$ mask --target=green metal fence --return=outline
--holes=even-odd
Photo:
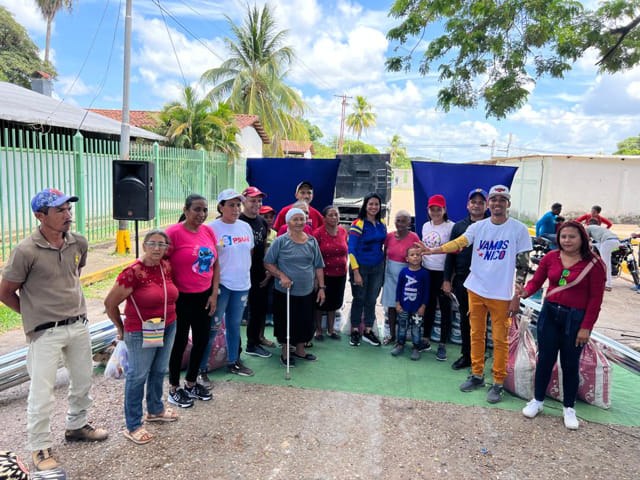
[[[32,232],[38,223],[30,210],[30,200],[37,191],[47,187],[57,188],[67,193],[79,196],[80,200],[74,207],[75,230],[85,235],[93,243],[115,239],[118,222],[112,218],[112,160],[119,158],[119,142],[84,138],[79,132],[75,136],[55,135],[33,131],[24,137],[12,129],[4,129],[2,145],[18,145],[14,147],[0,146],[0,236],[2,240],[1,262],[5,262],[13,246]],[[156,217],[148,222],[140,222],[140,229],[165,226],[176,222],[182,210],[186,196],[192,193],[201,193],[214,204],[218,193],[225,188],[234,188],[239,191],[245,188],[246,159],[230,161],[225,154],[144,144],[133,143],[130,149],[130,159],[155,162]]]

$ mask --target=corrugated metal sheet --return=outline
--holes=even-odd
[[[81,131],[86,132],[98,132],[113,135],[120,135],[121,129],[121,123],[111,119],[84,109],[67,104],[55,99],[16,85],[5,82],[0,82],[0,118],[19,123],[31,124],[60,127],[75,130],[82,124]],[[155,141],[164,141],[165,138],[152,132],[132,126],[129,133],[132,138],[142,138]]]

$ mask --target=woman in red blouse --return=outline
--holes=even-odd
[[[145,236],[143,244],[143,256],[121,272],[104,302],[107,314],[117,329],[117,338],[126,342],[128,353],[129,368],[126,375],[125,394],[125,416],[127,428],[123,435],[137,444],[146,444],[154,438],[142,425],[143,417],[143,407],[142,402],[146,385],[147,421],[170,422],[178,419],[178,415],[169,408],[165,408],[162,398],[164,376],[166,372],[175,336],[175,306],[179,291],[172,281],[172,271],[169,262],[163,259],[169,245],[169,237],[161,230],[152,230]],[[142,319],[147,320],[161,317],[165,322],[162,346],[147,348],[143,345]],[[126,299],[124,323],[118,306]]]
[[[321,306],[317,304],[314,312],[316,329],[315,339],[321,342],[324,338],[321,324],[323,312],[327,318],[326,328],[328,337],[337,341],[341,338],[334,330],[336,311],[342,307],[346,282],[347,266],[347,231],[338,225],[340,220],[338,208],[334,206],[328,206],[323,211],[324,225],[316,229],[313,234],[317,241],[325,264],[324,275],[326,289],[324,302]]]
[[[548,278],[547,294],[537,322],[538,356],[535,378],[534,398],[523,408],[523,414],[531,419],[542,411],[544,398],[555,362],[560,351],[560,362],[562,370],[564,425],[571,430],[579,427],[574,408],[579,382],[579,361],[582,348],[588,340],[601,308],[605,286],[606,270],[604,263],[589,249],[589,238],[583,225],[576,221],[569,221],[561,225],[557,234],[557,242],[559,249],[550,252],[543,257],[533,278],[524,288],[517,286],[517,292],[509,309],[512,313],[518,310],[519,298],[526,298],[540,289]]]

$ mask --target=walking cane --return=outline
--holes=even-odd
[[[287,314],[286,337],[287,341],[286,350],[286,371],[285,380],[291,380],[290,371],[290,286],[287,290],[286,305]]]

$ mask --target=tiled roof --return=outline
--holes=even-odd
[[[312,142],[310,141],[281,140],[281,146],[283,153],[288,154],[303,154],[309,150],[311,154],[315,154]]]
[[[161,113],[156,111],[130,110],[130,125],[142,128],[153,128],[159,126],[159,122],[154,118],[154,114],[158,114]],[[122,110],[110,109],[89,109],[90,111],[113,119],[118,121],[122,121]]]
[[[241,130],[247,127],[252,126],[256,131],[260,137],[263,144],[270,144],[271,142],[259,119],[258,115],[234,114],[236,126]]]

